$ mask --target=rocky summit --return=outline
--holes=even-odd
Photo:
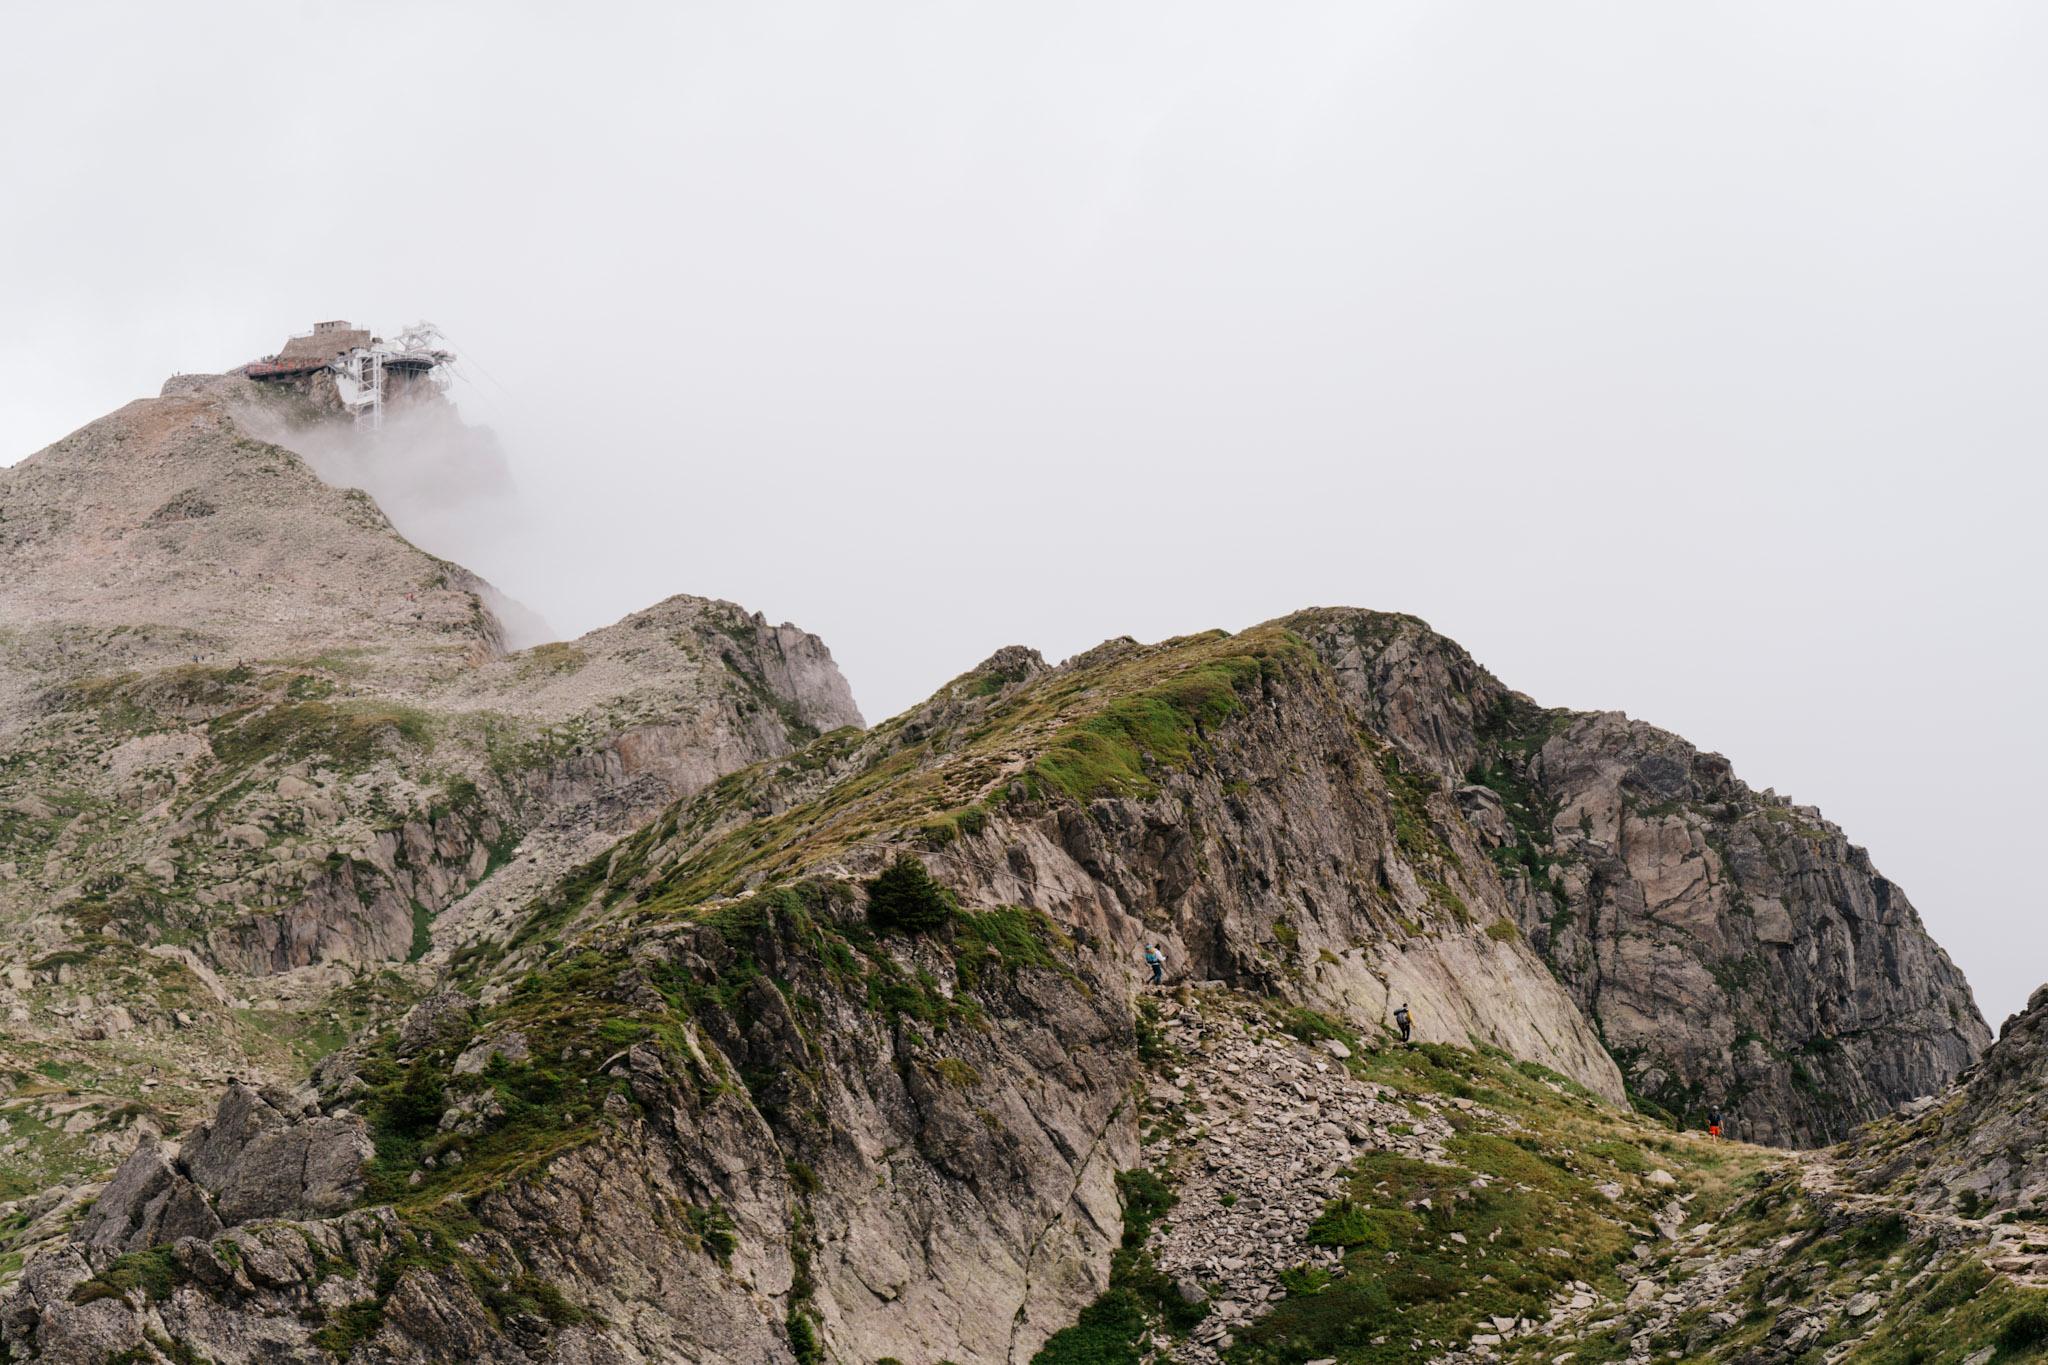
[[[188,376],[0,473],[0,1359],[64,1362],[1108,1362],[2025,1361],[2048,1352],[2041,998],[1993,1044],[1966,985],[1899,890],[1820,812],[1741,783],[1725,760],[1626,716],[1542,708],[1412,616],[1336,608],[1149,645],[1119,638],[1059,664],[1012,646],[870,729],[820,640],[727,603],[677,596],[577,640],[512,651],[490,585],[405,541],[368,495],[326,482],[376,437],[306,389]]]
[[[1936,1091],[1970,1063],[1991,1039],[1961,974],[1924,930],[1906,895],[1816,809],[1744,785],[1725,759],[1621,714],[1545,709],[1502,686],[1461,648],[1412,618],[1319,610],[1288,621],[1326,660],[1367,722],[1449,787],[1477,840],[1499,869],[1516,921],[1599,1031],[1639,1101],[1690,1123],[1719,1108],[1745,1138],[1803,1146],[1834,1139],[1903,1100]]]

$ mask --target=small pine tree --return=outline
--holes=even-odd
[[[914,933],[937,928],[947,922],[955,911],[955,903],[950,893],[933,879],[921,861],[909,855],[903,855],[877,877],[867,883],[869,921],[880,929]]]

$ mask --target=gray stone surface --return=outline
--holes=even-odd
[[[194,1237],[208,1239],[223,1229],[261,1218],[323,1216],[341,1211],[359,1200],[372,1147],[360,1118],[321,1115],[311,1095],[265,1094],[240,1083],[231,1085],[210,1122],[199,1127],[175,1156],[153,1141],[145,1141],[120,1167],[78,1227],[76,1241],[102,1258]]]
[[[188,1237],[210,1238],[224,1226],[201,1189],[165,1153],[155,1140],[147,1138],[118,1170],[76,1229],[75,1240],[90,1254],[108,1258]]]
[[[1819,814],[1740,785],[1721,760],[1622,716],[1542,713],[1412,618],[1316,611],[1274,650],[1172,763],[1142,752],[1144,779],[1074,802],[1022,781],[1077,695],[1176,648],[1114,641],[1054,669],[1029,649],[1005,648],[896,722],[772,764],[814,733],[859,724],[847,687],[816,638],[721,602],[676,597],[567,645],[506,655],[480,582],[405,545],[366,500],[320,484],[288,451],[249,436],[247,386],[204,380],[100,423],[1,477],[0,606],[29,623],[0,648],[0,738],[32,771],[0,768],[10,845],[0,918],[9,939],[0,1001],[34,1047],[105,1068],[122,1096],[165,1084],[220,1102],[174,1151],[144,1122],[92,1139],[101,1108],[84,1093],[33,1096],[43,1127],[131,1154],[70,1234],[59,1192],[28,1209],[45,1239],[0,1310],[0,1340],[41,1360],[97,1360],[141,1347],[145,1328],[229,1362],[326,1360],[312,1334],[338,1310],[376,1299],[361,1360],[788,1361],[797,1306],[835,1359],[1021,1363],[1101,1292],[1122,1228],[1115,1173],[1163,1161],[1183,1172],[1179,1210],[1156,1231],[1159,1265],[1214,1309],[1182,1357],[1207,1363],[1279,1294],[1280,1269],[1334,1260],[1304,1233],[1346,1161],[1365,1150],[1441,1159],[1457,1123],[1506,1124],[1469,1099],[1385,1094],[1346,1068],[1408,1005],[1421,1043],[1494,1044],[1620,1103],[1627,1081],[1684,1109],[1727,1099],[1743,1135],[1806,1143],[1943,1086],[1983,1041],[1966,990],[1899,893]],[[718,839],[816,803],[813,822],[776,823],[747,885],[859,881],[913,850],[968,910],[1038,909],[1055,925],[1053,962],[998,972],[969,1015],[940,1028],[928,1001],[957,997],[973,975],[941,938],[891,939],[885,949],[927,1004],[899,1012],[798,922],[706,924],[663,893]],[[524,1100],[494,1088],[510,1067],[599,1066],[619,1087],[528,1167],[462,1189],[459,1209],[363,1209],[369,1136],[356,1104],[390,1073],[398,1065],[448,1067],[439,1173]],[[1653,1336],[1721,1304],[1769,1249],[1723,1247],[1689,1191],[1658,1170],[1601,1192],[1641,1222],[1625,1306],[1575,1281],[1541,1311],[1476,1321],[1437,1358],[1473,1361],[1617,1313]],[[2038,1122],[2039,1030],[2022,1020],[1975,1074],[1971,1103],[1943,1097],[1844,1166],[1852,1180],[1889,1181],[1925,1152],[1924,1217],[1968,1191],[1996,1205],[2040,1198],[2039,1172],[1992,1156]],[[677,1005],[653,1042],[558,1056],[543,1023],[488,1014],[549,951],[575,938],[630,970],[618,998]],[[229,1045],[285,1011],[271,1040],[345,1028],[341,1007],[394,980],[402,993],[306,1091],[261,1085]],[[1140,945],[1158,942],[1186,996],[1160,996],[1160,1039],[1184,1069],[1147,1080],[1133,1013]],[[70,1295],[117,1255],[158,1246],[178,1271],[169,1297]],[[1803,1350],[1855,1309],[1853,1295],[1776,1323],[1772,1349]],[[1318,1010],[1353,1042],[1312,1047],[1274,1035],[1267,1010]],[[391,718],[338,760],[335,716]],[[696,990],[743,957],[763,973],[728,993]],[[478,1000],[433,985],[463,950]],[[723,1253],[700,1230],[714,1208],[735,1230]],[[141,950],[173,914],[177,958]],[[286,699],[297,729],[253,743]],[[861,916],[854,888],[813,913]],[[991,708],[1015,701],[1028,718],[1002,732]],[[628,860],[615,839],[659,814]]]
[[[1810,1144],[1831,1140],[1907,1099],[1939,1089],[1972,1061],[1990,1039],[1962,975],[1926,931],[1905,895],[1820,813],[1742,784],[1724,758],[1622,714],[1547,711],[1503,685],[1460,648],[1411,616],[1329,609],[1287,619],[1326,659],[1359,717],[1416,762],[1453,784],[1479,842],[1502,862],[1516,921],[1627,1067],[1630,1088],[1696,1125],[1716,1106],[1727,1112],[1732,1134],[1764,1142]]]
[[[1870,1191],[1895,1189],[1902,1180],[1911,1189],[1914,1205],[1926,1213],[1960,1217],[1987,1230],[2008,1214],[2032,1215],[2048,1205],[2048,1106],[2048,985],[2034,992],[2024,1010],[2003,1023],[1998,1039],[1955,1089],[1925,1102],[1917,1101],[1873,1129],[1845,1154],[1843,1164],[1858,1187]]]

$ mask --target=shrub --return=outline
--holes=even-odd
[[[1299,1296],[1320,1293],[1332,1283],[1333,1277],[1329,1271],[1319,1266],[1301,1264],[1281,1271],[1279,1277],[1280,1282],[1290,1295]]]
[[[131,1293],[140,1293],[147,1302],[155,1303],[169,1298],[179,1282],[180,1272],[169,1246],[122,1255],[96,1276],[76,1286],[69,1297],[72,1304],[84,1304],[107,1298],[124,1298]]]
[[[700,1240],[704,1249],[721,1263],[728,1263],[737,1246],[736,1225],[721,1204],[715,1203],[707,1207],[694,1207],[688,1210],[687,1221]]]
[[[1163,1028],[1159,1022],[1160,1016],[1157,1004],[1148,997],[1140,996],[1136,1006],[1134,1024],[1138,1055],[1143,1062],[1151,1064],[1165,1060],[1172,1054]]]
[[[1923,1310],[1929,1314],[1937,1314],[1959,1307],[1968,1302],[1993,1279],[1991,1272],[1980,1263],[1974,1260],[1965,1263],[1936,1282],[1923,1301]]]
[[[1910,1229],[1902,1216],[1896,1213],[1889,1213],[1851,1229],[1843,1238],[1844,1243],[1859,1257],[1872,1259],[1888,1255],[1910,1241]]]
[[[1153,1224],[1171,1210],[1178,1198],[1156,1173],[1143,1169],[1133,1169],[1117,1173],[1115,1181],[1124,1209],[1125,1228],[1122,1243],[1127,1248],[1135,1249],[1142,1246],[1149,1236]]]
[[[1081,1312],[1076,1323],[1051,1336],[1033,1359],[1033,1365],[1137,1365],[1144,1359],[1148,1325],[1144,1309],[1136,1295],[1126,1288],[1111,1288]]]
[[[952,917],[956,907],[952,895],[933,880],[920,860],[904,854],[877,877],[867,883],[869,920],[879,929],[916,933],[940,927]]]
[[[812,1365],[824,1359],[823,1347],[812,1320],[802,1312],[792,1311],[787,1319],[787,1328],[790,1341],[792,1356],[801,1365]]]
[[[2043,1345],[2048,1345],[2048,1306],[2036,1303],[2019,1308],[2004,1319],[2000,1326],[1997,1342],[2002,1351],[2016,1352]]]
[[[1151,1318],[1156,1315],[1183,1332],[1208,1314],[1208,1303],[1187,1304],[1175,1291],[1173,1281],[1159,1270],[1144,1245],[1156,1220],[1166,1215],[1178,1200],[1173,1192],[1154,1172],[1138,1169],[1117,1173],[1116,1182],[1124,1214],[1122,1246],[1112,1257],[1109,1288],[1080,1314],[1077,1322],[1050,1337],[1033,1360],[1033,1365],[1136,1365],[1148,1358]]]
[[[1364,1248],[1377,1252],[1390,1250],[1398,1238],[1412,1234],[1418,1220],[1413,1215],[1401,1210],[1362,1207],[1347,1197],[1322,1212],[1307,1230],[1307,1239],[1310,1244],[1343,1248]]]

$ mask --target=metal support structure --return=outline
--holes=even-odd
[[[334,362],[337,378],[336,389],[345,407],[354,417],[358,425],[367,425],[372,431],[381,430],[384,410],[384,363],[387,352],[381,347],[356,349]]]
[[[402,370],[438,383],[441,377],[435,373],[452,362],[455,356],[439,344],[443,339],[437,327],[423,321],[401,331],[394,342],[374,341],[370,347],[359,347],[335,359],[329,367],[335,373],[335,385],[342,402],[358,423],[375,431],[381,430],[384,415],[387,369]]]

